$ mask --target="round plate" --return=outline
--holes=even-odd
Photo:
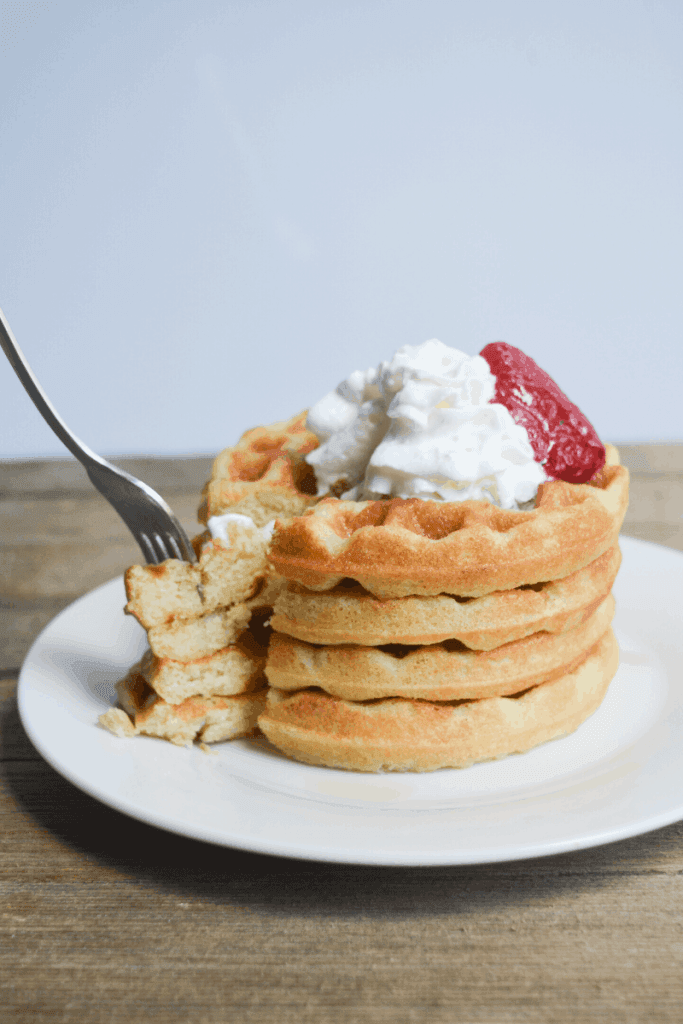
[[[540,856],[598,845],[645,832],[683,818],[683,612],[683,555],[670,549],[622,537],[623,563],[614,590],[618,602],[615,628],[621,649],[621,666],[600,709],[572,735],[518,755],[460,770],[443,770],[426,774],[395,773],[372,775],[307,766],[288,760],[263,741],[241,740],[216,745],[208,755],[197,746],[186,750],[154,738],[118,739],[97,725],[98,715],[115,703],[114,685],[146,647],[145,633],[133,618],[123,615],[124,589],[118,578],[75,602],[54,619],[35,641],[21,671],[18,702],[23,723],[35,747],[60,774],[91,796],[128,815],[164,829],[209,842],[268,854],[347,863],[420,866],[482,863]]]

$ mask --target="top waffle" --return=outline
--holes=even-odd
[[[358,502],[326,499],[294,520],[277,522],[269,556],[277,573],[312,590],[327,591],[349,577],[380,599],[416,595],[454,594],[472,597],[564,577],[583,568],[614,545],[628,503],[628,470],[615,464],[605,466],[587,485],[553,481],[540,486],[535,509],[528,511],[504,510],[482,501],[442,503],[417,499],[395,499]],[[609,462],[619,461],[614,448],[609,451]]]
[[[318,446],[318,438],[305,427],[306,415],[305,411],[288,420],[246,431],[235,446],[226,449],[218,455],[213,464],[212,475],[203,492],[203,501],[198,513],[199,521],[206,523],[210,517],[232,512],[250,516],[257,525],[262,526],[279,516],[284,517],[300,514],[317,501],[315,475],[305,461],[305,455]]]

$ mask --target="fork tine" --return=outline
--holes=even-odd
[[[175,558],[181,560],[185,560],[184,556],[178,543],[176,538],[172,535],[168,534],[166,538],[167,544],[172,551]]]
[[[164,561],[172,557],[173,557],[168,551],[165,544],[164,539],[159,533],[155,533],[153,537],[157,550],[161,556],[157,561]]]
[[[151,541],[145,533],[138,533],[136,537],[145,554],[148,564],[157,564],[159,561]]]
[[[191,562],[196,563],[198,559],[191,541],[186,535],[183,534],[178,537],[178,541],[183,558]]]
[[[185,537],[180,539],[181,540],[184,551],[185,558],[195,563],[198,561],[198,557],[193,546],[192,542],[189,538]]]

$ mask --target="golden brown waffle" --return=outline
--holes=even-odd
[[[140,734],[162,738],[178,745],[189,745],[196,739],[208,743],[237,738],[255,732],[258,716],[265,704],[266,689],[235,696],[190,697],[178,704],[169,704],[151,690],[136,664],[127,676],[116,685],[121,708],[111,709],[100,716],[99,723],[119,737],[130,737]]]
[[[557,480],[540,486],[535,509],[528,511],[503,510],[486,502],[439,503],[417,499],[396,499],[360,502],[325,499],[298,518],[277,522],[269,556],[277,573],[312,590],[327,591],[350,577],[379,599],[444,593],[476,597],[492,592],[563,578],[589,564],[614,545],[628,503],[628,472],[623,466],[606,466],[590,484],[571,484]]]
[[[228,525],[228,542],[216,541],[197,544],[199,563],[195,565],[173,559],[156,566],[132,566],[126,574],[127,612],[134,615],[146,629],[151,649],[117,687],[121,707],[105,712],[99,722],[120,737],[145,733],[186,745],[196,738],[209,743],[244,735],[254,730],[257,716],[264,704],[266,682],[264,674],[268,630],[263,628],[282,583],[271,574],[265,556],[267,541],[255,527],[239,522]]]
[[[217,539],[203,544],[198,565],[171,559],[157,565],[131,566],[125,574],[127,598],[126,612],[135,616],[148,633],[149,646],[158,659],[179,662],[193,662],[210,657],[236,643],[245,629],[258,618],[262,611],[271,608],[284,582],[272,574],[266,559],[267,539],[254,527],[238,522],[228,525],[228,545]]]
[[[148,629],[206,615],[219,609],[246,602],[265,587],[270,572],[266,557],[267,541],[260,531],[238,522],[228,524],[229,544],[225,545],[220,540],[210,541],[204,545],[197,565],[171,558],[157,565],[133,565],[125,572],[125,583],[128,602],[125,608],[126,613],[134,615],[143,627]]]
[[[270,684],[280,690],[296,690],[318,687],[330,694],[350,701],[362,701],[390,697],[406,697],[433,701],[470,700],[514,694],[566,673],[577,667],[610,626],[614,611],[614,600],[610,594],[582,626],[562,634],[537,633],[486,652],[469,650],[455,640],[422,647],[394,645],[379,648],[347,645],[319,647],[274,632],[269,646],[266,674]]]
[[[543,630],[556,634],[575,628],[590,615],[610,591],[621,561],[620,550],[615,546],[584,568],[562,580],[462,600],[448,595],[380,600],[350,581],[325,592],[311,592],[292,582],[276,597],[271,624],[274,630],[316,644],[354,643],[369,646],[391,643],[415,645],[437,643],[447,639],[456,639],[475,650],[488,650]]]
[[[148,642],[152,651],[158,658],[186,662],[207,657],[222,649],[235,643],[250,623],[252,615],[251,607],[244,603],[225,609],[218,610],[210,614],[186,621],[178,620],[150,628],[147,633]]]
[[[361,771],[428,771],[450,767],[465,767],[471,764],[529,750],[539,744],[574,731],[601,703],[618,666],[618,646],[610,629],[574,671],[513,697],[497,697],[467,702],[439,703],[399,698],[354,703],[317,690],[304,690],[291,694],[270,688],[266,708],[259,718],[259,726],[273,744],[289,756],[311,764]]]
[[[306,429],[306,410],[288,420],[246,431],[235,446],[225,449],[214,461],[211,478],[204,488],[203,499],[198,515],[201,522],[208,523],[208,518],[230,512],[249,515],[259,527],[265,525],[275,518],[299,515],[318,500],[315,496],[317,490],[314,472],[305,461],[305,455],[319,445],[315,435]]]
[[[234,645],[228,646],[206,656],[187,661],[159,658],[148,650],[140,664],[139,671],[151,689],[170,704],[177,704],[192,696],[230,696],[261,688],[266,659],[266,648],[256,642],[250,632],[242,632]]]

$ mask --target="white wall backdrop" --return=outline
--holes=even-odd
[[[590,417],[603,437],[617,441],[682,438],[683,216],[683,6],[676,0],[145,0],[0,2],[0,304],[37,375],[66,421],[87,443],[104,454],[212,452],[232,442],[247,427],[287,416],[311,403],[349,373],[433,336],[473,354],[491,340],[504,339],[531,354]],[[0,354],[0,457],[64,454]]]

